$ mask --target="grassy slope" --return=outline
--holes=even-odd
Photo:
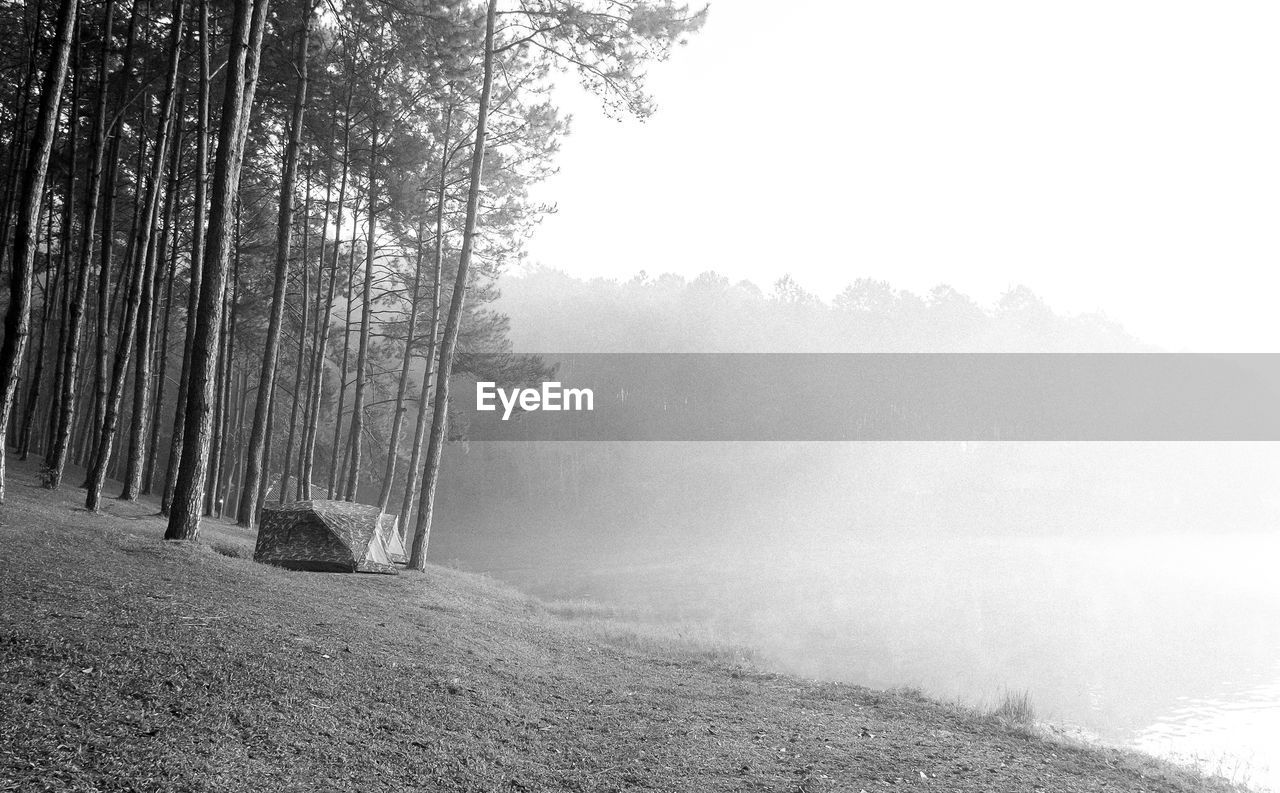
[[[166,544],[153,505],[109,502],[105,516],[77,509],[83,492],[70,487],[54,495],[35,487],[35,467],[14,463],[0,527],[0,789],[281,791],[294,790],[684,790],[871,791],[897,786],[944,791],[1192,791],[1212,787],[1204,780],[1132,754],[1050,741],[975,714],[905,695],[759,673],[683,645],[565,619],[542,604],[481,578],[442,568],[396,577],[291,573],[215,553],[205,546]],[[222,526],[206,532],[218,543],[237,542],[235,530]]]

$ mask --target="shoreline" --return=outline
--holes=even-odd
[[[202,546],[163,543],[152,504],[109,501],[102,515],[77,509],[75,487],[52,493],[37,487],[30,463],[12,467],[0,533],[9,551],[0,563],[6,674],[0,678],[0,780],[75,790],[113,783],[146,789],[571,790],[744,790],[831,791],[903,785],[936,790],[1140,790],[1161,791],[1242,790],[1136,752],[1047,738],[1037,728],[904,692],[816,681],[754,669],[732,650],[697,636],[663,633],[542,602],[485,577],[443,568],[395,577],[293,573],[253,563],[224,542],[229,531],[210,524]]]

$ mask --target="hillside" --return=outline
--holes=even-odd
[[[103,516],[79,509],[81,491],[69,487],[54,495],[37,487],[34,465],[13,463],[0,525],[0,790],[360,790],[574,791],[659,790],[871,791],[895,787],[943,791],[1193,791],[1214,787],[1203,779],[1136,754],[1088,747],[911,694],[812,682],[762,672],[734,661],[734,653],[649,628],[628,627],[587,606],[544,604],[488,580],[442,567],[396,577],[292,573],[240,559],[251,541],[232,526],[210,525],[203,546],[165,544],[153,504],[109,502]]]

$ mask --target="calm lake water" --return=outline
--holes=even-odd
[[[1275,535],[984,538],[854,539],[833,534],[797,542],[792,538],[683,548],[607,566],[559,557],[557,564],[492,572],[541,596],[605,601],[711,625],[720,636],[757,648],[769,665],[783,671],[880,687],[917,686],[933,696],[980,705],[998,702],[1006,691],[1029,691],[1040,719],[1081,727],[1104,740],[1194,762],[1234,780],[1280,791],[1280,577],[1274,573],[1280,542]]]

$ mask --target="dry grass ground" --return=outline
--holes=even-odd
[[[695,634],[636,623],[624,615],[582,604],[543,604],[486,579],[443,568],[398,577],[293,573],[259,565],[244,557],[249,537],[230,526],[210,526],[203,545],[165,544],[153,504],[108,503],[105,515],[86,514],[74,487],[55,494],[37,488],[34,466],[14,463],[0,517],[0,790],[363,791],[873,791],[896,788],[942,791],[1194,791],[1228,788],[1136,754],[1057,741],[1006,720],[932,702],[915,694],[813,682],[756,671],[742,653]]]

